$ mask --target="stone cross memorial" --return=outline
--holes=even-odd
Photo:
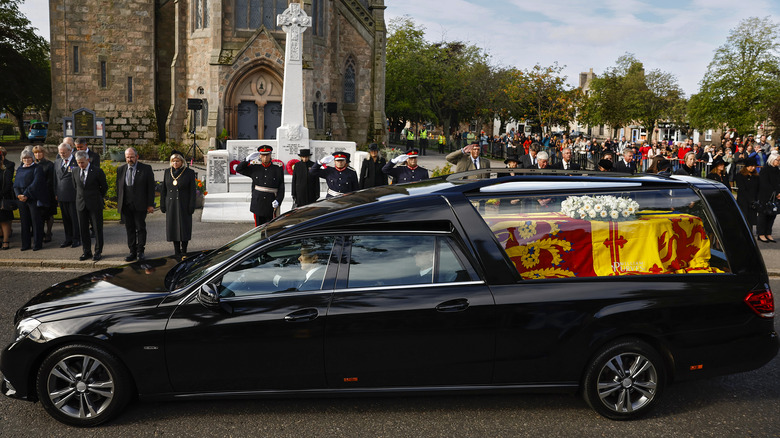
[[[283,13],[277,16],[277,23],[286,34],[285,58],[281,124],[277,129],[276,139],[240,140],[227,140],[227,151],[210,151],[207,156],[207,186],[209,194],[206,196],[202,218],[202,222],[253,222],[253,216],[249,210],[249,203],[251,199],[251,179],[240,174],[230,175],[230,163],[243,160],[261,145],[265,144],[274,147],[272,159],[285,165],[285,198],[281,206],[282,213],[292,208],[291,184],[292,176],[286,172],[290,161],[298,159],[298,152],[302,149],[310,149],[314,160],[318,160],[336,151],[346,151],[352,155],[350,165],[359,172],[364,153],[356,153],[356,143],[350,142],[309,140],[309,131],[305,124],[302,53],[303,49],[302,38],[306,29],[311,26],[311,18],[303,11],[299,3],[291,3]],[[324,197],[327,188],[322,186],[321,191]]]

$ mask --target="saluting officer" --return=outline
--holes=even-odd
[[[322,166],[313,166],[310,170],[311,174],[325,179],[328,187],[326,199],[355,191],[359,189],[358,178],[357,174],[354,169],[347,166],[350,157],[349,153],[341,151],[336,151],[331,156],[327,156],[317,162]],[[334,163],[334,167],[325,167],[330,163]]]
[[[394,183],[405,183],[424,180],[429,178],[428,170],[417,165],[417,161],[419,154],[419,149],[410,149],[406,154],[400,155],[394,158],[389,162],[383,166],[382,170],[384,173],[393,177]],[[406,161],[406,166],[394,168],[395,164]]]
[[[273,219],[279,206],[284,198],[284,187],[283,170],[280,166],[272,162],[271,155],[273,148],[267,145],[261,145],[256,152],[251,154],[243,161],[237,165],[236,172],[252,178],[253,184],[252,197],[250,207],[250,211],[254,214],[256,227]]]

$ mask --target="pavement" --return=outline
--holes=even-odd
[[[82,248],[59,248],[64,239],[63,224],[59,221],[55,221],[52,231],[53,235],[52,242],[44,243],[43,250],[20,252],[20,222],[15,220],[12,224],[11,248],[4,251],[0,249],[0,269],[26,268],[67,269],[87,270],[104,268],[126,263],[124,259],[129,253],[124,225],[116,221],[108,221],[104,223],[104,238],[103,259],[97,262],[91,261],[79,261],[78,257],[82,254]],[[253,224],[242,222],[207,223],[200,220],[203,210],[197,209],[193,218],[193,237],[189,245],[188,251],[208,250],[221,246],[253,228]],[[145,252],[147,258],[163,257],[173,254],[173,245],[165,239],[165,215],[157,209],[147,217],[147,244]],[[758,242],[769,276],[780,277],[780,243],[762,243]],[[427,154],[419,157],[418,164],[430,171],[445,164],[444,155],[429,150]],[[162,172],[169,168],[166,162],[147,162],[155,170],[155,180],[162,181]],[[193,168],[200,176],[205,175],[205,166],[196,162]],[[491,167],[498,168],[504,167],[503,160],[491,160]],[[9,149],[9,156],[13,162],[14,155]],[[775,234],[780,239],[780,233]]]

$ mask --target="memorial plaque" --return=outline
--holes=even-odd
[[[73,113],[75,133],[75,137],[95,137],[95,118],[94,114],[85,110],[84,110]]]
[[[217,151],[209,151],[207,155],[207,188],[210,193],[228,193],[228,179],[227,179],[229,172],[228,168],[229,164],[229,156],[227,151],[221,150]]]

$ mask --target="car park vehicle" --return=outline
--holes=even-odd
[[[17,311],[15,340],[0,355],[3,393],[10,397],[38,401],[57,420],[77,426],[94,426],[115,417],[135,395],[143,399],[345,395],[465,391],[579,391],[594,410],[610,419],[633,419],[651,411],[670,382],[757,369],[778,353],[778,337],[773,325],[774,301],[760,253],[733,198],[723,185],[697,178],[652,176],[607,176],[568,171],[508,169],[466,172],[407,185],[392,185],[363,190],[293,210],[215,250],[193,254],[181,261],[171,256],[106,269],[52,286]]]
[[[40,121],[35,121],[30,125],[30,129],[28,135],[28,140],[31,142],[39,141],[43,143],[45,142],[48,130],[48,123]]]

